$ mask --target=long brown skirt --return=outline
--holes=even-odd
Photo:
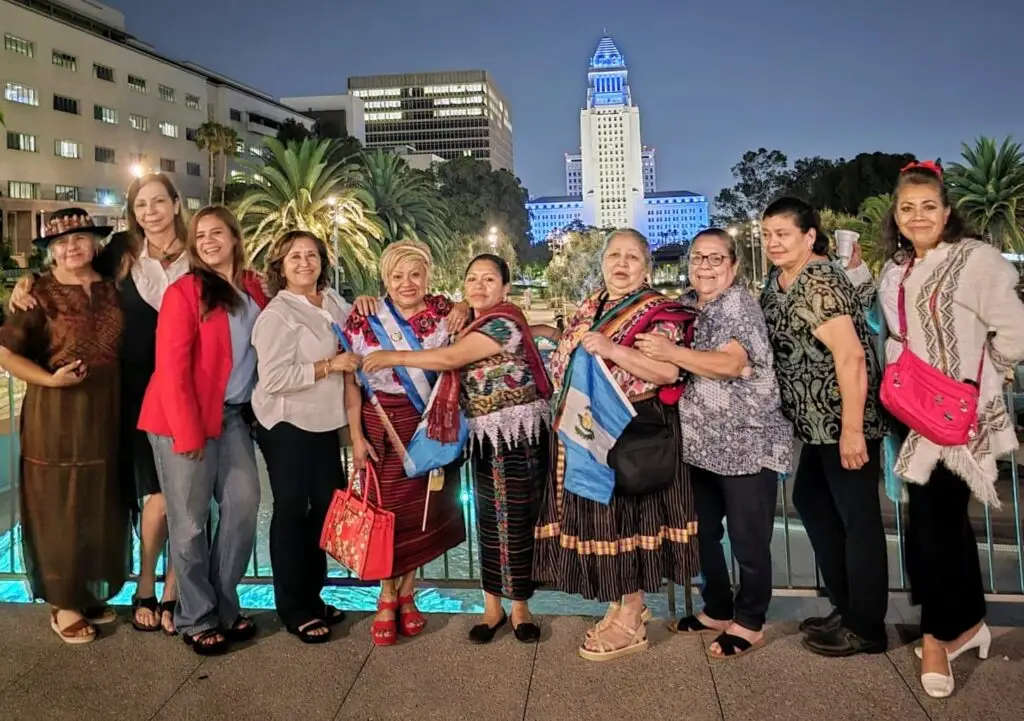
[[[119,382],[117,366],[90,367],[88,378],[79,385],[57,390],[29,384],[25,394],[21,422],[21,473],[20,496],[26,569],[34,596],[62,609],[84,609],[101,604],[119,593],[129,573],[130,532],[129,515],[118,477],[119,405]]]
[[[393,577],[397,577],[428,563],[465,541],[466,535],[461,501],[460,466],[446,468],[444,489],[431,494],[426,530],[422,530],[424,507],[428,490],[428,480],[426,476],[406,478],[401,456],[393,446],[376,411],[369,403],[364,401],[362,413],[364,431],[379,460],[377,467],[383,507],[395,514],[395,544]],[[421,417],[405,396],[378,394],[382,405],[403,444],[409,444]]]

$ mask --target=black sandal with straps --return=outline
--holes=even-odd
[[[177,602],[176,598],[171,600],[164,601],[159,604],[160,627],[164,634],[171,637],[179,635],[176,629],[169,631],[164,623],[164,614],[170,614],[172,627],[174,623],[174,614],[176,610]]]
[[[303,643],[310,644],[318,644],[328,642],[331,638],[331,633],[328,625],[323,619],[312,619],[294,628],[288,628],[288,632],[298,637]],[[314,631],[326,630],[326,633],[314,633]]]
[[[182,635],[185,644],[193,649],[194,652],[200,655],[207,656],[218,655],[223,653],[229,648],[229,642],[223,632],[217,628],[212,628],[191,636],[187,634]],[[219,640],[213,640],[219,638]]]
[[[162,626],[161,622],[162,616],[160,609],[160,605],[155,597],[133,597],[132,602],[131,626],[137,631],[142,632],[155,632],[161,630]],[[138,611],[142,609],[148,610],[157,617],[156,623],[153,625],[142,624],[138,619]]]
[[[757,650],[765,645],[765,639],[762,637],[759,641],[752,643],[741,637],[724,632],[713,640],[713,644],[717,644],[721,650],[720,655],[709,651],[709,657],[713,659],[720,660],[735,659]]]
[[[669,630],[675,633],[682,634],[700,634],[715,633],[719,630],[710,627],[701,622],[697,616],[692,615],[681,618],[675,623],[669,623]]]

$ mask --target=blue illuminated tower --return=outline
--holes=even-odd
[[[606,36],[600,39],[589,65],[586,107],[581,112],[581,134],[583,222],[600,227],[632,227],[646,233],[647,215],[644,206],[643,148],[640,133],[639,110],[632,101],[625,58],[611,37]]]

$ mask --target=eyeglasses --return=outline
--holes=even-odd
[[[690,266],[698,267],[706,261],[710,267],[715,268],[721,266],[728,256],[716,253],[706,255],[697,253],[690,253]]]

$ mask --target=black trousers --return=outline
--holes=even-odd
[[[761,631],[772,596],[772,565],[770,545],[774,527],[778,482],[778,473],[764,468],[758,475],[724,476],[691,466],[691,482],[698,522],[698,548],[704,583],[702,594],[705,613],[714,620],[732,620],[751,631]],[[729,575],[728,563],[722,544],[724,534],[723,519],[727,522],[730,544],[739,568],[738,588],[734,594]]]
[[[829,597],[841,615],[844,627],[869,640],[884,640],[886,635],[884,623],[888,602],[888,577],[886,540],[881,517],[880,494],[880,440],[868,440],[867,445],[869,460],[861,469],[847,470],[842,467],[838,444],[803,444],[793,491],[793,500],[809,537]]]
[[[320,595],[326,578],[327,558],[318,545],[324,520],[335,490],[346,485],[341,459],[340,437],[337,431],[317,432],[305,431],[282,421],[269,430],[260,424],[257,429],[257,440],[266,462],[273,498],[273,513],[270,530],[270,551],[273,573],[276,609],[286,627],[293,630],[312,619],[324,617],[325,607]]]
[[[943,641],[952,641],[984,619],[986,612],[982,574],[975,533],[967,513],[971,493],[966,483],[940,463],[932,473],[926,485],[908,483],[908,515],[906,531],[906,560],[913,604],[921,606],[921,631]]]

